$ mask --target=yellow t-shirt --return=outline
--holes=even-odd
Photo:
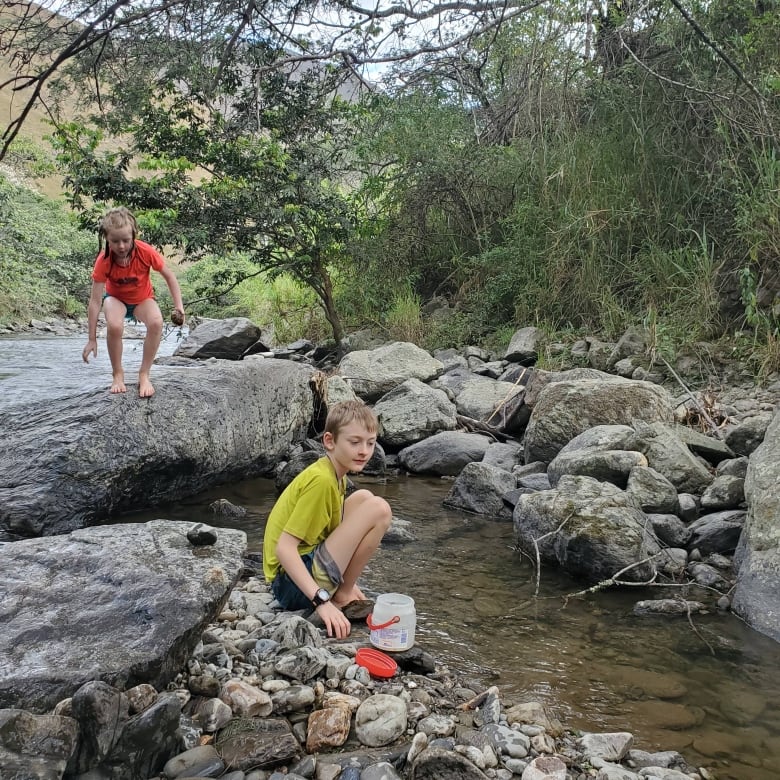
[[[341,481],[337,480],[333,466],[327,457],[323,457],[299,473],[282,493],[270,513],[266,525],[263,548],[263,566],[266,582],[272,582],[281,567],[276,554],[276,546],[283,531],[301,540],[298,549],[299,554],[304,555],[310,552],[330,535],[341,522],[347,483],[345,476]]]

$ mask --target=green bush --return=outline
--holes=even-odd
[[[0,322],[11,323],[52,315],[72,316],[84,313],[89,293],[91,271],[97,248],[96,238],[80,228],[74,217],[58,203],[12,183],[0,175]]]

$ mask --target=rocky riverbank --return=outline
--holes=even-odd
[[[735,547],[749,564],[742,601],[757,624],[768,615],[778,583],[771,567],[777,550],[766,539],[778,515],[772,488],[780,459],[780,424],[775,413],[780,382],[737,389],[714,400],[704,391],[673,393],[669,377],[644,364],[641,344],[585,342],[585,366],[557,373],[535,369],[539,334],[523,328],[501,358],[474,347],[428,353],[410,344],[383,345],[349,353],[336,363],[309,344],[290,345],[273,356],[301,364],[298,372],[282,372],[290,394],[312,381],[325,401],[358,395],[374,405],[382,423],[382,446],[372,467],[454,478],[448,505],[514,524],[518,542],[540,561],[554,562],[598,587],[608,578],[668,583],[704,597],[701,608],[729,607],[740,560]],[[619,779],[709,777],[708,767],[690,768],[677,753],[646,755],[632,749],[630,734],[582,737],[565,730],[538,706],[531,712],[441,667],[420,648],[400,659],[402,672],[387,682],[373,679],[353,663],[358,639],[366,643],[366,629],[356,626],[354,643],[330,643],[300,615],[279,614],[249,561],[246,574],[206,629],[187,635],[191,655],[180,672],[166,671],[167,685],[132,684],[139,672],[116,678],[97,673],[49,714],[8,709],[0,713],[6,735],[4,766],[17,762],[30,778],[69,776],[85,780],[154,778],[163,766],[166,778],[226,776],[259,780],[282,770],[315,778],[540,777]],[[187,452],[185,442],[203,434],[196,400],[213,375],[236,376],[242,400],[267,373],[240,357],[267,350],[254,326],[232,322],[195,330],[177,360],[219,359],[187,378],[192,420],[180,447],[163,448],[159,472],[193,477],[175,485],[193,489],[201,462],[210,464],[211,451]],[[32,528],[42,498],[40,484],[49,486],[48,505],[57,505],[57,490],[87,506],[88,494],[74,491],[85,469],[60,470],[81,450],[84,440],[52,433],[50,450],[40,455],[38,421],[10,415],[6,439],[8,451],[25,453],[19,442],[35,443],[35,457],[25,458],[25,483],[37,488],[20,502],[18,478],[1,487],[16,501],[15,528]],[[147,403],[128,397],[112,403],[134,430],[142,417],[177,420],[178,392],[167,392]],[[299,439],[283,453],[274,445],[279,486],[319,453],[316,441]],[[132,468],[104,474],[107,492],[148,491],[148,473]],[[138,464],[149,458],[146,445],[105,452],[94,445],[109,440],[89,416],[86,447],[107,462],[134,449]],[[209,408],[222,404],[224,419],[208,422],[208,436],[221,429],[225,443],[247,428],[245,412],[231,417],[230,404],[215,397]],[[675,598],[640,608],[698,610],[697,600]],[[53,463],[66,481],[38,479],[36,469]],[[316,429],[317,402],[299,397]],[[28,650],[23,626],[10,643],[21,651]],[[41,745],[60,745],[43,768]],[[777,626],[770,619],[761,629],[771,635]],[[26,603],[22,595],[11,602],[14,610]]]
[[[646,752],[628,732],[603,734],[571,732],[541,703],[504,700],[497,686],[485,689],[441,665],[420,646],[393,655],[400,669],[390,678],[375,678],[354,662],[358,648],[369,645],[369,631],[357,618],[349,641],[332,640],[303,613],[281,612],[258,573],[259,563],[247,559],[243,576],[214,620],[205,628],[184,666],[167,686],[157,689],[147,682],[125,690],[100,682],[88,682],[44,716],[16,710],[0,710],[2,763],[11,778],[85,780],[122,780],[224,778],[231,780],[278,780],[300,778],[323,780],[423,780],[436,778],[521,780],[707,780],[715,776],[705,767],[691,767],[677,751]]]

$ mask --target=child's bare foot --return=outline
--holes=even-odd
[[[123,371],[113,374],[112,384],[110,390],[111,394],[125,393],[127,388],[124,381],[124,376]]]
[[[143,398],[153,396],[155,392],[155,389],[148,376],[139,374],[139,396]]]

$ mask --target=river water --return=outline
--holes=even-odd
[[[363,588],[376,592],[402,592],[414,598],[417,611],[417,643],[452,668],[485,685],[496,684],[506,700],[542,700],[568,726],[591,731],[631,731],[637,748],[680,750],[691,764],[708,767],[721,780],[776,780],[780,775],[780,645],[749,629],[731,614],[714,614],[693,620],[633,616],[632,607],[637,599],[661,596],[658,591],[609,591],[567,599],[585,586],[551,569],[544,569],[538,583],[531,564],[514,549],[511,523],[499,523],[444,508],[441,503],[451,484],[446,480],[393,475],[386,480],[363,478],[355,481],[388,499],[397,517],[410,521],[416,542],[382,547],[364,575]],[[108,385],[108,364],[83,366],[80,355],[84,340],[67,337],[47,339],[0,339],[0,406]],[[273,481],[262,478],[217,487],[196,497],[118,519],[143,521],[158,517],[236,527],[246,531],[251,549],[260,550],[265,519],[275,499]],[[247,508],[247,516],[231,523],[215,519],[208,506],[220,497]],[[129,381],[134,381],[131,352],[126,349]]]

